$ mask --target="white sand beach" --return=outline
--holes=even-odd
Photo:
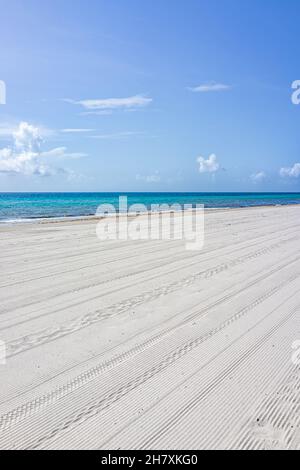
[[[287,206],[208,211],[205,217],[205,243],[202,251],[186,251],[183,241],[99,241],[96,236],[96,221],[90,220],[0,226],[1,263],[0,280],[0,340],[6,343],[8,361],[0,366],[0,449],[300,449],[299,408],[300,367],[292,358],[296,356],[292,346],[300,337],[300,206]]]

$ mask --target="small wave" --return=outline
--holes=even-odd
[[[17,219],[6,219],[0,220],[0,225],[3,224],[9,224],[26,223],[31,223],[38,219],[28,218],[19,218]]]

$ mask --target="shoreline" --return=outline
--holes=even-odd
[[[0,229],[4,227],[27,225],[42,225],[46,224],[71,223],[89,222],[102,220],[104,216],[90,215],[78,215],[80,216],[44,217],[0,220]],[[300,203],[290,204],[271,204],[267,205],[265,204],[259,205],[259,204],[250,206],[232,207],[204,207],[205,213],[211,213],[215,212],[217,213],[243,210],[247,209],[247,210],[259,208],[272,208],[295,207],[300,206]],[[174,214],[184,212],[182,211],[153,211],[149,210],[138,214],[131,213],[129,212],[125,214],[119,213],[115,213],[107,214],[107,217],[114,217],[126,216],[133,217],[147,215],[159,214],[174,213]],[[192,209],[188,209],[188,211],[193,211],[198,209],[196,207]]]

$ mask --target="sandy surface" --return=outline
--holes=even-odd
[[[99,242],[95,234],[95,221],[50,223],[0,228],[0,339],[7,344],[7,365],[0,365],[0,448],[35,449],[107,449],[296,448],[300,446],[299,412],[300,366],[292,362],[292,345],[300,336],[300,206],[207,212],[205,245],[202,251],[186,251],[182,241]]]

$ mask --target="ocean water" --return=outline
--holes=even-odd
[[[118,211],[119,196],[127,196],[128,200],[128,206],[135,204],[143,204],[150,210],[152,204],[166,204],[171,205],[176,203],[181,205],[186,204],[204,204],[205,208],[234,208],[265,205],[277,205],[300,204],[300,193],[126,193],[7,193],[0,193],[0,223],[24,221],[25,220],[31,221],[35,219],[46,218],[77,217],[95,215],[98,205],[105,204],[112,204]]]

